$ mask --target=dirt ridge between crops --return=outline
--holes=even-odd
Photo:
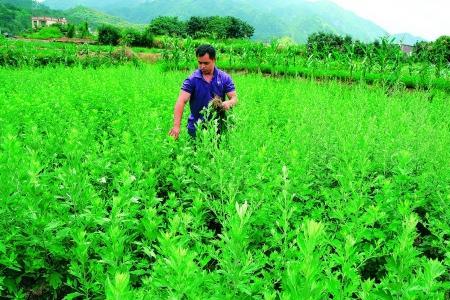
[[[15,37],[17,38],[13,38],[13,40],[27,41],[32,42],[39,42],[37,41],[50,43],[53,42],[65,43],[84,44],[89,44],[93,45],[98,44],[97,41],[91,40],[92,39],[73,38],[69,38],[65,37],[61,38],[38,39],[27,38],[19,37]]]

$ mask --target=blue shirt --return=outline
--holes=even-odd
[[[200,69],[198,69],[189,77],[183,82],[181,89],[191,94],[189,104],[191,113],[188,119],[188,123],[187,127],[189,132],[195,133],[195,123],[200,119],[204,119],[200,112],[202,109],[208,106],[209,101],[217,95],[223,100],[225,99],[225,95],[230,92],[235,91],[235,86],[230,76],[223,71],[215,67],[213,74],[213,78],[209,84],[203,77]]]

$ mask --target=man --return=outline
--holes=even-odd
[[[230,76],[226,73],[215,66],[216,58],[216,50],[210,45],[201,45],[195,50],[199,68],[188,78],[184,81],[177,101],[174,110],[174,123],[173,128],[169,131],[169,135],[176,139],[180,136],[180,126],[185,104],[189,101],[191,114],[188,119],[188,123],[187,128],[190,135],[195,138],[196,134],[196,123],[200,120],[204,120],[200,112],[203,108],[207,107],[209,102],[214,98],[220,97],[222,101],[222,109],[227,111],[238,102],[234,84]],[[228,100],[224,101],[226,95]]]

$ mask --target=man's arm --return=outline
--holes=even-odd
[[[169,131],[169,135],[173,137],[175,138],[173,139],[178,139],[180,131],[180,129],[181,121],[185,105],[189,100],[191,94],[183,90],[181,90],[174,109],[174,123],[173,128]]]
[[[222,104],[224,109],[227,110],[228,110],[232,107],[236,105],[238,101],[237,96],[237,94],[235,90],[227,93],[228,100],[223,102]]]

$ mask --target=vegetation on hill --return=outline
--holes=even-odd
[[[17,35],[22,32],[26,32],[31,35],[31,16],[65,17],[71,24],[78,25],[87,22],[90,28],[94,30],[103,25],[113,25],[120,28],[128,28],[143,29],[145,25],[134,24],[119,17],[109,15],[94,9],[79,6],[65,11],[51,9],[44,5],[35,2],[32,6],[19,2],[0,0],[0,31]]]
[[[93,0],[66,1],[56,0],[48,0],[44,2],[52,7],[67,8],[69,4],[94,7],[110,14],[122,17],[132,22],[141,23],[147,23],[159,16],[177,16],[182,20],[187,20],[193,16],[205,17],[225,14],[236,17],[255,27],[253,38],[259,40],[268,40],[285,36],[289,36],[297,42],[306,42],[308,35],[320,31],[324,31],[343,35],[348,34],[363,41],[372,41],[386,34],[385,30],[375,24],[356,15],[342,8],[330,1],[322,0],[318,1],[296,0],[276,1],[260,0],[222,0],[209,2],[206,6],[202,0],[164,0],[142,1],[135,0],[123,1],[113,1],[109,2]]]
[[[16,35],[20,33],[31,29],[31,17],[34,16],[63,17],[66,15],[61,11],[51,9],[46,6],[34,1],[18,0],[0,0],[0,32],[7,32]]]
[[[35,3],[35,1],[29,0],[0,0],[0,3],[9,4],[13,5],[16,7],[20,8],[31,9],[32,7]]]
[[[122,28],[127,27],[131,27],[139,29],[143,29],[145,25],[141,24],[135,24],[127,21],[122,18],[114,16],[109,15],[98,10],[82,6],[78,6],[64,11],[64,14],[69,21],[77,24],[83,22],[87,22],[92,29],[96,29],[105,24],[109,25],[113,25]]]
[[[395,39],[396,42],[403,44],[409,45],[413,45],[419,42],[425,41],[423,38],[409,34],[410,33],[398,33],[391,36]]]
[[[64,34],[61,30],[59,26],[50,26],[46,27],[43,27],[38,29],[38,30],[23,34],[23,36],[27,38],[38,39],[45,39],[60,38],[64,36]]]
[[[247,23],[237,18],[228,16],[228,17],[213,16],[211,17],[199,17],[195,16],[186,21],[179,20],[177,17],[158,17],[151,21],[149,25],[149,31],[155,35],[180,36],[184,37],[189,36],[193,38],[233,39],[250,38],[254,32],[254,28]]]
[[[22,31],[31,26],[31,12],[23,8],[18,7],[0,0],[0,32],[6,33],[16,34]]]

